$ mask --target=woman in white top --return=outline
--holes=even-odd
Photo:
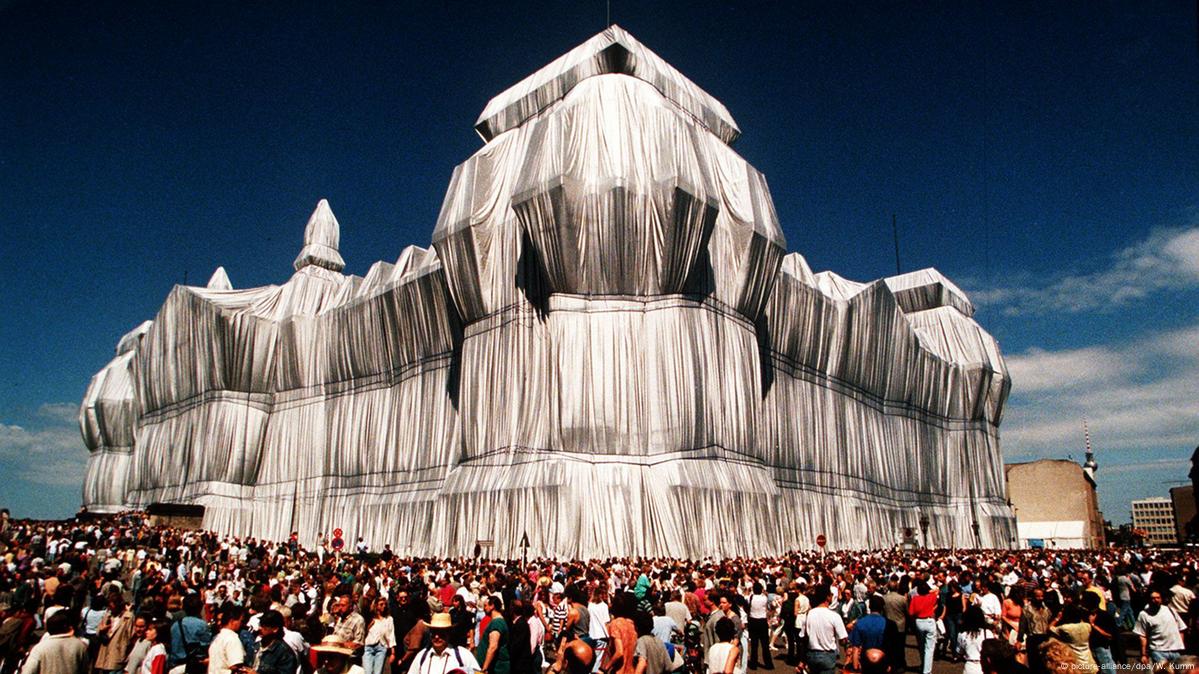
[[[168,659],[166,647],[166,642],[169,637],[169,623],[151,623],[146,630],[144,639],[152,644],[141,663],[138,674],[167,674],[168,670],[167,663]]]
[[[994,634],[987,626],[987,621],[982,609],[977,604],[968,608],[963,616],[958,639],[958,645],[965,658],[963,674],[984,674],[980,662],[981,646],[986,639],[995,638]]]
[[[393,620],[388,610],[388,600],[380,595],[371,605],[371,617],[365,639],[362,661],[365,674],[382,674],[386,665],[390,665],[394,660],[395,638]]]
[[[726,617],[718,620],[714,628],[718,641],[708,649],[706,660],[708,674],[744,674],[744,669],[741,663],[741,647],[736,627],[731,619]]]

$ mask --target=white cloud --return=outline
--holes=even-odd
[[[1161,291],[1199,287],[1199,224],[1183,228],[1166,228],[1155,230],[1144,240],[1114,254],[1103,269],[1089,273],[1068,274],[1041,282],[1032,278],[1016,285],[974,289],[969,295],[979,307],[996,307],[1007,315],[1071,313],[1113,310]]]
[[[1167,471],[1184,476],[1190,467],[1189,458],[1173,458],[1148,461],[1137,463],[1110,465],[1102,466],[1100,471],[1107,476],[1113,475],[1140,474],[1153,471]]]
[[[1119,354],[1104,348],[1095,347],[1064,351],[1052,352],[1034,348],[1023,354],[1008,356],[1006,360],[1012,380],[1021,392],[1055,391],[1078,388],[1101,383],[1111,377],[1113,372],[1122,368],[1126,364],[1121,361]]]
[[[66,403],[45,403],[40,406],[37,412],[37,416],[65,424],[77,424],[80,407],[78,404]]]
[[[1096,446],[1132,450],[1188,450],[1199,443],[1199,324],[1186,328],[1149,335],[1120,347],[1105,346],[1059,351],[1033,349],[1006,357],[1014,388],[1003,424],[1004,445],[1010,456],[1061,456],[1069,452],[1080,454],[1083,440],[1082,422],[1087,419]]]
[[[78,407],[68,403],[43,404],[29,424],[21,425],[0,422],[0,459],[17,478],[31,483],[43,485],[82,485],[88,455],[81,438],[76,417]]]

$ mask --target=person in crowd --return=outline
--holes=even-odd
[[[363,669],[352,662],[353,649],[351,644],[338,641],[338,636],[330,635],[323,638],[320,643],[310,648],[316,659],[316,667],[315,674],[363,674]]]
[[[680,642],[683,628],[671,617],[667,615],[664,603],[659,601],[655,603],[652,619],[653,623],[653,632],[654,636],[664,643],[668,643],[674,645]]]
[[[987,622],[988,627],[997,634],[1001,633],[1002,602],[993,590],[994,583],[980,578],[975,584],[974,604],[980,608]]]
[[[523,599],[517,598],[509,602],[505,616],[509,631],[508,647],[509,652],[510,670],[512,674],[540,674],[543,655],[539,648],[540,644],[533,643],[528,617],[531,613],[531,608]]]
[[[1121,628],[1127,630],[1132,628],[1136,619],[1132,606],[1133,596],[1141,591],[1141,581],[1139,576],[1126,564],[1122,562],[1116,565],[1114,586],[1113,591],[1115,602],[1117,606],[1117,619]]]
[[[1023,613],[1024,597],[1024,589],[1018,585],[1009,588],[1006,596],[1002,600],[998,634],[1010,644],[1014,644],[1018,641],[1019,629]]]
[[[1196,595],[1191,588],[1194,584],[1193,571],[1176,572],[1173,578],[1169,579],[1174,581],[1170,586],[1168,604],[1188,628],[1184,633],[1184,644],[1188,646],[1188,652],[1195,652],[1194,629],[1190,629],[1195,617],[1192,612]]]
[[[576,639],[566,643],[560,659],[546,671],[550,674],[590,674],[596,665],[596,655],[594,649],[585,641],[581,639]]]
[[[92,593],[90,604],[82,610],[80,624],[82,631],[82,637],[88,646],[89,662],[95,662],[102,644],[99,634],[100,628],[108,614],[108,598],[97,592],[99,588],[95,588],[96,592]]]
[[[211,630],[207,622],[200,617],[203,604],[200,594],[187,594],[180,603],[183,616],[174,620],[170,630],[169,664],[171,668],[183,665],[187,670],[186,674],[194,674],[198,671],[206,671],[209,647],[213,639]]]
[[[914,587],[916,593],[909,598],[908,616],[913,619],[917,637],[917,649],[921,656],[921,674],[931,674],[936,643],[936,621],[938,597],[925,580],[918,580]]]
[[[1042,670],[1055,674],[1070,674],[1078,665],[1076,658],[1076,651],[1066,644],[1054,638],[1048,638],[1040,647],[1038,655]]]
[[[811,600],[814,606],[808,613],[805,629],[808,642],[807,665],[810,674],[831,674],[836,671],[840,647],[848,641],[848,634],[841,616],[829,607],[832,599],[832,593],[828,585],[818,585],[813,591]]]
[[[981,650],[983,642],[996,637],[980,605],[970,605],[963,615],[961,629],[958,635],[958,647],[964,659],[963,674],[982,674],[981,657]]]
[[[269,609],[259,616],[258,625],[259,645],[253,669],[241,669],[242,674],[296,674],[299,664],[295,650],[284,641],[284,617],[279,610]]]
[[[151,624],[150,618],[144,614],[135,616],[132,622],[132,629],[131,640],[133,644],[129,651],[124,670],[125,674],[137,674],[141,672],[142,664],[149,650],[154,644],[154,640],[147,635]],[[169,627],[162,630],[161,639],[165,642],[169,637]]]
[[[330,612],[331,616],[328,627],[328,635],[336,637],[340,643],[354,644],[355,649],[365,643],[366,633],[366,625],[364,617],[354,609],[353,592],[351,587],[343,585],[336,590],[330,605]]]
[[[483,670],[475,656],[467,647],[450,644],[455,627],[452,618],[445,612],[432,615],[428,625],[430,645],[416,653],[406,674],[447,674],[458,669],[470,674]]]
[[[77,616],[67,609],[53,614],[46,622],[46,637],[32,647],[21,669],[21,674],[87,674],[90,667],[88,648],[84,641],[75,636],[74,626]]]
[[[728,617],[721,617],[714,627],[716,641],[708,650],[706,656],[707,674],[744,674],[740,667],[740,642],[735,624]]]
[[[860,658],[862,674],[888,674],[888,657],[883,649],[874,648],[864,650]]]
[[[634,625],[638,636],[635,646],[635,674],[667,674],[672,670],[671,661],[665,643],[653,634],[653,616],[648,612],[639,609],[634,618]]]
[[[1081,606],[1071,603],[1063,608],[1061,615],[1056,625],[1050,628],[1050,636],[1071,648],[1074,652],[1073,660],[1076,665],[1076,670],[1082,674],[1097,674],[1098,668],[1092,655],[1090,647],[1092,628],[1087,615]],[[1084,591],[1082,596],[1096,596],[1092,592]]]
[[[108,610],[100,624],[97,635],[100,645],[95,665],[96,670],[105,674],[123,672],[127,663],[127,659],[134,642],[133,634],[134,616],[131,608],[127,606],[120,592],[111,592],[108,601]]]
[[[1018,642],[1024,644],[1027,653],[1039,654],[1039,648],[1048,636],[1050,627],[1056,620],[1056,613],[1046,603],[1044,590],[1037,586],[1026,600],[1025,604],[1021,613],[1021,620],[1018,630]]]
[[[1084,568],[1077,573],[1079,584],[1083,592],[1087,592],[1095,594],[1098,598],[1100,603],[1100,610],[1107,611],[1106,600],[1106,594],[1103,588],[1098,585],[1092,572],[1088,569]]]
[[[169,657],[168,648],[170,623],[163,621],[147,623],[144,630],[144,639],[149,645],[139,662],[139,670],[128,674],[168,674]],[[131,656],[130,665],[134,662]]]
[[[635,667],[635,651],[637,636],[633,618],[636,611],[636,598],[631,592],[622,592],[614,595],[610,609],[612,617],[608,624],[608,643],[599,670],[605,674],[633,674]]]
[[[593,667],[598,670],[608,643],[608,625],[611,619],[610,611],[608,603],[608,590],[606,584],[596,583],[591,590],[587,608],[590,619],[590,636],[592,645]],[[684,603],[686,603],[686,594],[684,594]],[[531,637],[536,638],[535,634]]]
[[[857,620],[848,633],[849,646],[848,657],[850,668],[856,671],[862,671],[862,655],[866,650],[876,649],[882,652],[889,641],[894,641],[894,635],[887,633],[897,628],[882,615],[885,607],[883,597],[876,595],[870,595],[867,599],[868,613]]]
[[[984,641],[980,650],[980,664],[984,674],[1027,674],[1028,668],[1019,662],[1016,657],[1016,650],[1007,641],[999,639],[989,639]]]
[[[569,612],[569,604],[565,597],[565,589],[561,582],[555,581],[550,586],[548,592],[549,596],[548,603],[543,603],[543,618],[546,622],[547,633],[551,637],[546,641],[549,645],[546,655],[549,660],[555,660],[562,642],[563,631]]]
[[[367,627],[362,658],[362,663],[365,674],[384,674],[395,660],[395,653],[396,647],[394,621],[388,609],[388,600],[382,596],[378,596],[372,603],[369,623]]]
[[[452,598],[449,612],[453,626],[449,638],[452,646],[471,648],[470,639],[474,622],[474,611],[468,609],[465,595],[458,593]]]
[[[692,619],[692,613],[683,599],[685,590],[678,587],[671,591],[670,598],[663,606],[663,615],[670,618],[672,620],[678,631],[676,636],[681,639],[684,630],[687,625]],[[679,640],[674,643],[681,643]]]
[[[1149,593],[1149,602],[1138,616],[1133,631],[1141,640],[1140,659],[1142,664],[1167,664],[1172,665],[1177,662],[1182,654],[1184,647],[1182,633],[1187,626],[1171,607],[1163,603],[1162,593],[1156,589]]]
[[[796,620],[797,597],[798,593],[796,583],[787,583],[779,608],[779,615],[782,632],[786,642],[787,650],[782,659],[786,663],[793,666],[797,663],[797,644],[798,638]]]
[[[586,641],[590,641],[590,623],[591,617],[587,607],[588,595],[585,585],[578,583],[567,586],[565,592],[567,607],[567,612],[559,640],[559,653],[564,647],[566,642],[582,639]]]
[[[886,645],[885,650],[890,658],[890,667],[899,673],[907,669],[904,639],[907,632],[907,615],[908,599],[906,595],[906,588],[901,588],[901,578],[893,574],[888,583],[886,592],[883,596],[884,602],[884,617],[893,624],[895,629],[891,632],[893,640]]]
[[[229,600],[219,610],[219,618],[220,630],[208,648],[208,674],[231,674],[235,667],[239,669],[245,664],[246,652],[239,633],[243,626],[246,616],[245,609]]]
[[[509,633],[508,626],[503,616],[503,600],[499,596],[489,595],[484,601],[485,608],[489,619],[476,650],[476,659],[481,663],[480,670],[489,674],[509,674],[510,668],[510,659],[508,645]]]
[[[1095,593],[1083,593],[1081,600],[1082,607],[1091,630],[1089,637],[1089,647],[1091,655],[1099,670],[1103,674],[1112,674],[1118,667],[1113,655],[1117,652],[1117,646],[1120,630],[1115,617],[1112,612],[1100,609],[1098,598]]]
[[[951,580],[941,585],[939,590],[940,618],[944,627],[944,638],[938,641],[942,659],[952,662],[956,662],[960,660],[957,648],[957,636],[960,626],[966,598],[957,580]]]
[[[752,586],[752,594],[749,599],[748,620],[747,628],[749,639],[749,669],[754,670],[760,667],[767,670],[773,669],[773,665],[769,641],[770,632],[768,623],[770,603],[761,582],[755,582]]]

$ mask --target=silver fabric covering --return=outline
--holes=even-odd
[[[236,291],[221,268],[206,288],[176,286],[154,320],[122,339],[117,357],[95,377],[82,405],[81,424],[91,455],[83,500],[94,511],[167,501],[203,504],[212,529],[279,539],[296,530],[306,542],[335,527],[406,554],[467,554],[479,539],[494,540],[493,555],[517,555],[525,531],[533,553],[595,558],[612,555],[756,555],[812,545],[821,532],[833,547],[888,547],[927,516],[932,544],[1007,546],[1015,530],[1004,487],[998,428],[1010,381],[996,342],[972,319],[973,307],[962,291],[932,268],[866,284],[811,270],[801,256],[786,249],[765,178],[729,147],[739,131],[724,107],[615,25],[491,101],[477,125],[487,144],[455,170],[433,235],[433,250],[407,247],[394,264],[377,262],[363,278],[342,274],[338,222],[323,200],[308,223],[294,274],[285,284]]]

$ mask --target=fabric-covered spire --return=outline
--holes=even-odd
[[[332,212],[326,199],[320,199],[305,228],[304,245],[292,266],[297,271],[311,264],[337,272],[344,270],[345,263],[338,250],[339,244],[339,223]]]
[[[219,266],[214,272],[207,283],[206,288],[213,290],[232,290],[233,288],[230,280],[223,266]]]

